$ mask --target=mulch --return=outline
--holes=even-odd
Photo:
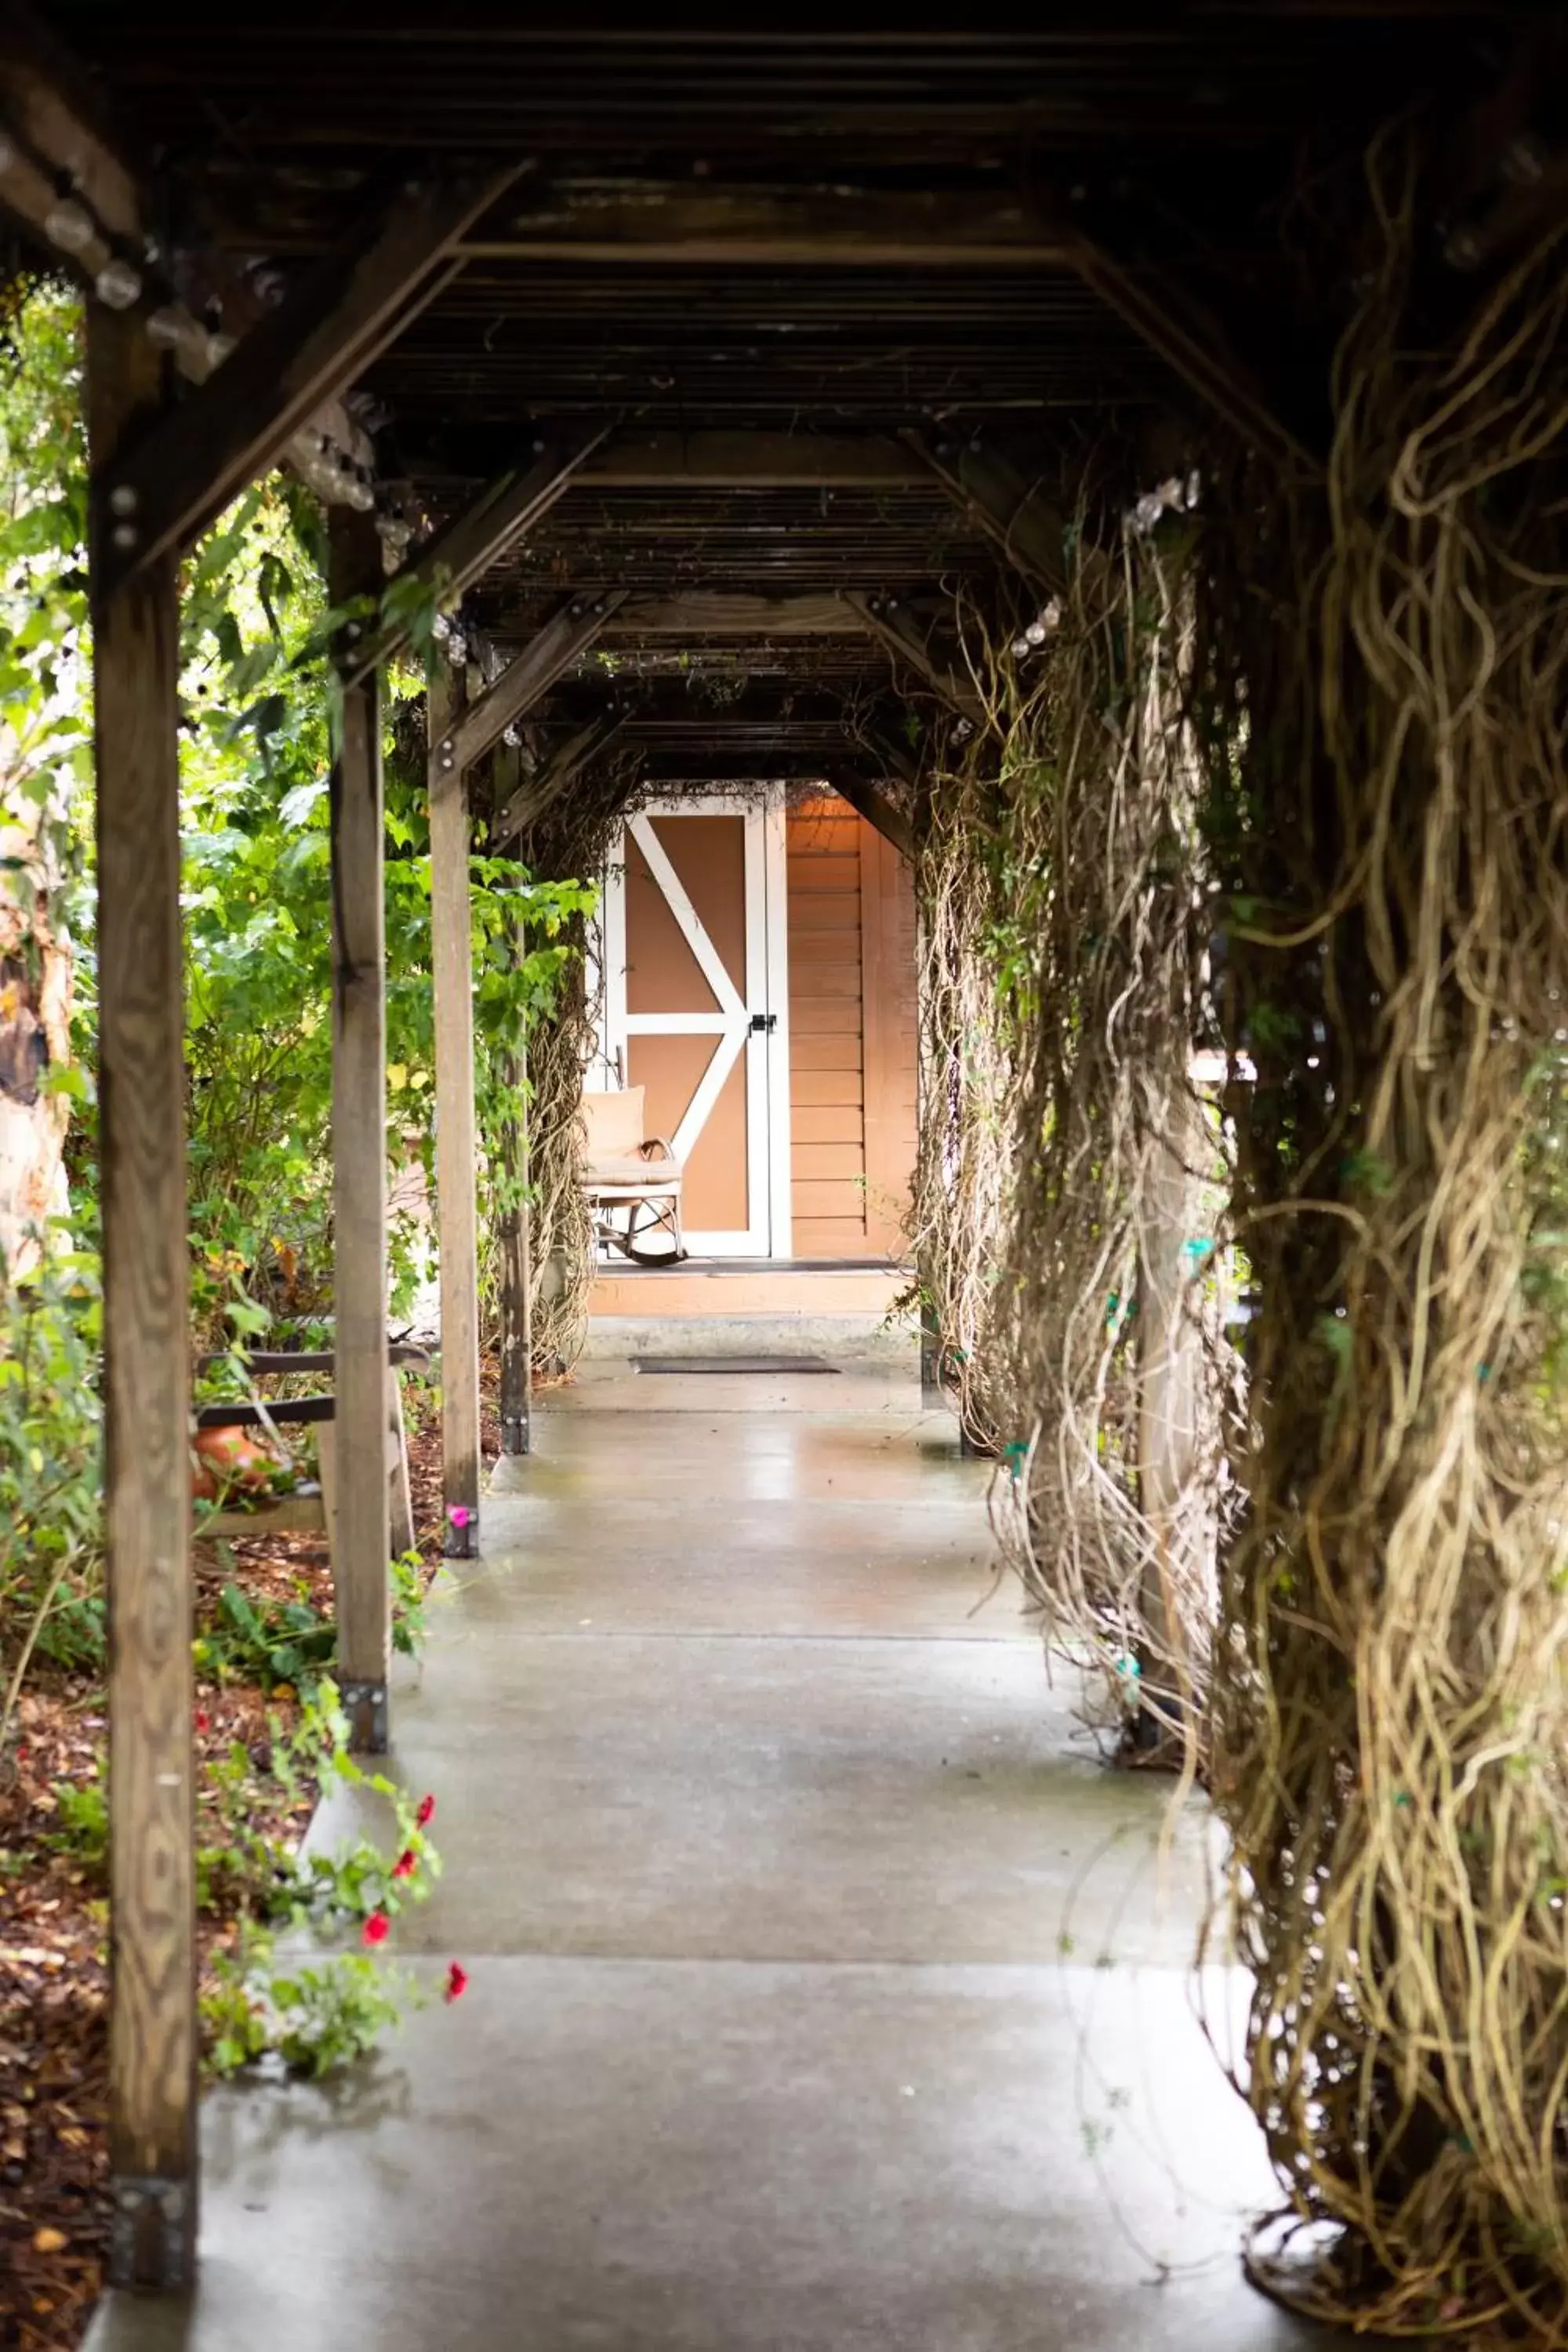
[[[58,1784],[86,1784],[102,1772],[108,1732],[100,1685],[38,1670],[19,1702],[16,1748],[0,1761],[0,2352],[76,2352],[102,2287],[109,2227],[107,1890],[104,1874],[49,1843],[58,1835]],[[277,1535],[232,1546],[232,1565],[219,1560],[215,1546],[196,1547],[197,1622],[206,1620],[230,1573],[253,1600],[302,1598],[330,1615],[331,1573],[323,1538]],[[195,1742],[202,1758],[221,1759],[237,1738],[257,1753],[268,1737],[268,1713],[289,1719],[290,1698],[249,1685],[197,1683]],[[435,1416],[409,1432],[411,1488],[421,1552],[432,1575],[441,1557],[443,1519],[439,1427]],[[312,1804],[309,1794],[259,1820],[270,1834],[302,1834]],[[202,1953],[233,1937],[233,1921],[202,1919]],[[486,1382],[485,1451],[499,1449],[491,1380]]]

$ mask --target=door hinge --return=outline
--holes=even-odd
[[[752,1034],[771,1034],[775,1031],[777,1023],[776,1012],[752,1013],[750,1020],[750,1030]]]

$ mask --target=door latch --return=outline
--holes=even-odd
[[[771,1034],[775,1031],[777,1023],[776,1012],[752,1013],[750,1023],[750,1034]]]

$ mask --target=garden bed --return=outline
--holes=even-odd
[[[101,1791],[107,1727],[101,1684],[37,1670],[19,1701],[16,1743],[0,1772],[0,2346],[4,2352],[73,2352],[102,2287],[110,2215],[106,2137],[108,2075],[107,1906]],[[290,1732],[300,1712],[291,1685],[205,1669],[198,1656],[195,1731],[205,1809],[241,1748],[256,1769],[244,1780],[245,1831],[286,1850],[304,1834],[316,1793],[309,1782],[290,1790],[269,1773],[274,1732]],[[331,1573],[324,1537],[275,1535],[266,1539],[196,1548],[198,1630],[219,1649],[225,1637],[224,1590],[232,1580],[265,1622],[293,1603],[331,1624]],[[409,1451],[416,1527],[427,1582],[442,1556],[440,1430],[435,1419],[410,1431]],[[235,1946],[238,1916],[217,1871],[199,1920],[202,1964]],[[486,1450],[493,1453],[498,1434],[487,1401]]]

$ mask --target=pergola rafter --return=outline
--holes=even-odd
[[[327,400],[342,390],[464,266],[455,241],[517,175],[514,165],[500,172],[408,181],[385,205],[378,205],[262,319],[209,380],[100,469],[98,499],[108,522],[97,563],[110,583],[194,538],[254,476],[277,461],[292,434]]]

